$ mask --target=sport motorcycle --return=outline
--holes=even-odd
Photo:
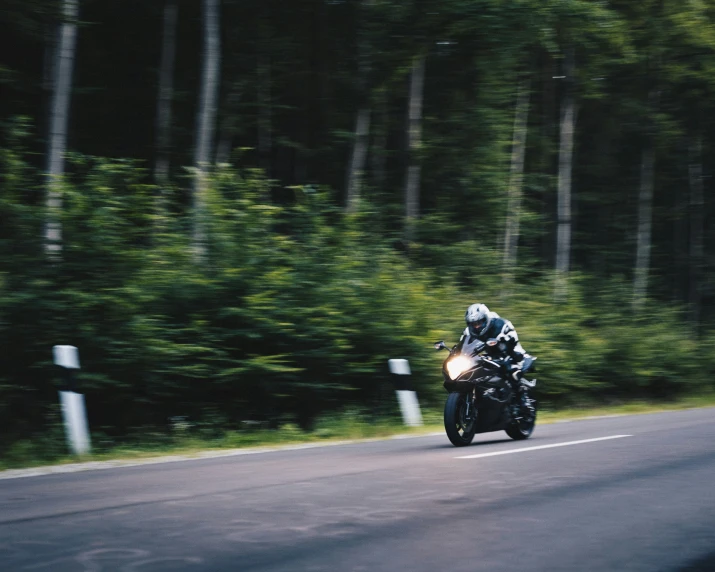
[[[520,391],[515,393],[508,379],[508,367],[510,358],[502,358],[495,356],[500,350],[498,341],[493,338],[484,342],[466,334],[451,350],[441,341],[434,344],[435,349],[450,351],[443,364],[444,387],[449,392],[444,411],[444,424],[447,435],[453,446],[466,446],[470,444],[476,434],[504,430],[513,440],[526,440],[532,434],[536,420],[536,401],[530,395],[537,381],[522,378]],[[536,358],[527,354],[521,371],[525,374],[533,368]]]

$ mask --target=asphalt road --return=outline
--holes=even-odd
[[[314,448],[144,466],[0,480],[0,570],[77,571],[359,571],[462,572],[514,570],[530,571],[715,571],[715,408],[601,419],[538,426],[530,441],[512,442],[503,432],[480,435],[469,448],[453,448],[444,435]]]

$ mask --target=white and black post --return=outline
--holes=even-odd
[[[410,386],[411,372],[408,360],[404,359],[389,359],[388,363],[390,371],[394,376],[397,396],[404,423],[409,426],[419,426],[423,425],[422,417],[416,393]]]
[[[74,371],[80,368],[77,348],[69,345],[54,345],[53,350],[54,363],[63,369],[65,381],[65,389],[60,391],[59,394],[66,436],[69,447],[74,455],[87,455],[90,451],[90,442],[84,397],[82,394],[75,392],[75,384]]]

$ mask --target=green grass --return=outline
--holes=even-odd
[[[92,454],[81,458],[66,454],[64,441],[60,432],[33,441],[27,440],[18,442],[7,449],[0,460],[0,470],[56,465],[90,461],[129,461],[176,455],[191,457],[207,452],[251,448],[277,448],[289,445],[331,443],[348,440],[363,440],[387,438],[397,435],[419,435],[443,431],[442,412],[438,410],[427,410],[422,412],[425,423],[422,427],[412,428],[405,427],[396,419],[367,422],[360,413],[354,412],[320,419],[311,432],[305,432],[290,423],[272,431],[268,429],[216,432],[212,435],[194,434],[189,430],[168,434],[151,433],[133,443],[104,446],[100,443]],[[556,410],[542,409],[539,413],[538,424],[544,424],[590,417],[641,414],[665,411],[715,406],[715,394],[693,397],[685,397],[666,403],[643,400],[605,406],[587,406]]]
[[[715,394],[703,394],[705,395],[683,397],[668,402],[648,400],[630,400],[626,402],[604,406],[598,406],[594,405],[564,409],[540,410],[538,422],[544,424],[567,420],[601,416],[641,414],[715,406]]]

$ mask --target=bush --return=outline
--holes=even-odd
[[[214,434],[244,429],[248,420],[265,426],[313,428],[318,418],[320,431],[333,431],[325,416],[337,411],[368,410],[377,418],[395,416],[394,395],[386,363],[389,358],[409,358],[421,403],[440,408],[445,396],[440,373],[443,356],[430,348],[434,341],[456,342],[462,330],[464,308],[480,300],[513,322],[527,350],[539,358],[539,398],[547,403],[562,404],[643,396],[667,397],[712,386],[712,335],[696,338],[676,309],[631,316],[627,286],[616,281],[595,287],[584,277],[573,276],[568,304],[553,304],[551,278],[530,271],[530,280],[504,293],[499,277],[470,270],[467,254],[478,249],[476,242],[459,243],[443,249],[413,249],[407,256],[371,230],[371,206],[356,216],[344,217],[324,189],[297,188],[281,203],[270,200],[270,183],[258,172],[222,167],[213,174],[206,197],[207,257],[197,264],[189,241],[191,219],[183,213],[181,192],[169,193],[164,203],[156,203],[157,189],[146,183],[147,173],[135,162],[76,156],[66,182],[62,218],[64,245],[62,263],[50,264],[45,259],[39,239],[45,210],[23,190],[35,188],[37,177],[17,152],[5,150],[0,155],[8,191],[0,195],[0,252],[5,263],[0,278],[0,345],[7,350],[0,371],[0,428],[6,442],[18,442],[3,454],[23,457],[32,454],[32,442],[19,440],[56,426],[58,378],[50,363],[52,346],[59,343],[79,346],[82,366],[78,379],[86,396],[91,425],[113,443],[143,426],[169,432],[172,418],[182,415],[192,427]],[[496,268],[497,253],[484,248],[475,255],[480,268]],[[451,268],[449,256],[460,256]]]

